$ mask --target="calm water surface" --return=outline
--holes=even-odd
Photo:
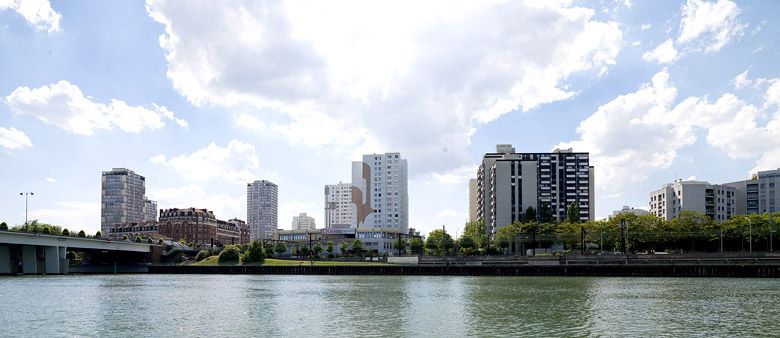
[[[0,316],[0,337],[98,336],[102,337],[161,336],[205,337],[210,336],[389,336],[393,337],[414,336],[449,337],[470,336],[702,336],[780,336],[780,281],[765,279],[488,277],[291,276],[164,275],[72,276],[0,277],[0,298],[3,312]]]

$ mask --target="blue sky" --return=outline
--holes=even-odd
[[[409,161],[410,225],[425,232],[443,225],[457,232],[467,218],[467,178],[474,176],[481,157],[498,143],[512,143],[519,151],[540,152],[562,147],[591,152],[596,171],[596,217],[604,217],[624,205],[647,207],[649,191],[680,177],[721,183],[747,178],[755,170],[780,168],[780,71],[777,67],[780,6],[772,2],[691,1],[431,2],[300,1],[286,2],[141,2],[0,0],[0,196],[0,218],[14,225],[24,221],[24,201],[17,193],[31,190],[30,217],[92,232],[99,228],[100,172],[115,167],[130,168],[147,177],[147,194],[163,208],[192,206],[213,209],[219,218],[245,217],[245,182],[266,178],[280,185],[280,227],[289,228],[292,216],[303,211],[323,222],[323,185],[350,181],[350,162],[365,153],[401,152]]]

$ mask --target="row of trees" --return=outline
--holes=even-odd
[[[602,251],[622,251],[635,252],[658,251],[748,251],[752,247],[752,251],[771,251],[777,243],[776,232],[780,226],[780,213],[738,215],[724,221],[716,221],[703,214],[691,211],[682,211],[678,217],[668,221],[652,215],[639,216],[629,213],[623,213],[609,219],[582,223],[574,221],[578,211],[570,207],[572,218],[560,223],[535,221],[536,217],[533,211],[527,211],[525,220],[499,228],[491,240],[484,222],[467,222],[459,239],[454,239],[442,229],[432,230],[425,242],[426,253],[433,255],[462,255],[497,254],[524,249],[549,247],[553,245],[563,246],[563,250]],[[622,248],[624,236],[626,248]]]
[[[37,233],[49,235],[64,236],[87,238],[91,238],[94,236],[89,236],[82,230],[76,233],[74,233],[65,228],[56,225],[45,223],[41,223],[36,219],[26,223],[28,224],[19,225],[9,228],[6,222],[0,222],[0,231],[22,232],[29,233]],[[103,237],[100,231],[98,231],[94,237],[97,238]]]

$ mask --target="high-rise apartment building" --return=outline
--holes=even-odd
[[[388,153],[384,154],[376,154],[364,155],[362,161],[352,163],[352,202],[355,206],[353,218],[352,227],[381,228],[398,229],[403,233],[408,232],[408,195],[407,172],[407,161],[401,157],[399,153]]]
[[[157,202],[144,197],[144,204],[143,211],[144,217],[143,221],[156,221],[157,219]]]
[[[490,233],[494,234],[497,229],[523,219],[526,211],[529,207],[534,209],[538,218],[547,212],[553,220],[560,222],[566,218],[568,208],[577,206],[580,222],[594,219],[595,208],[593,167],[589,163],[589,154],[585,152],[574,152],[570,149],[566,150],[556,150],[551,153],[517,153],[510,144],[496,145],[496,152],[485,154],[478,171],[476,205],[476,219],[485,222]]]
[[[329,228],[349,228],[352,224],[353,213],[352,192],[352,187],[351,183],[341,183],[325,186],[325,220],[324,227]]]
[[[250,240],[258,240],[271,239],[273,232],[277,229],[278,219],[278,186],[270,181],[264,180],[258,180],[247,184],[247,223],[250,229]]]
[[[309,216],[305,213],[301,213],[297,216],[294,216],[292,222],[292,230],[312,230],[316,229],[316,224],[314,218]]]
[[[746,180],[729,183],[725,185],[735,188],[736,200],[736,214],[748,214],[780,211],[780,169],[774,170],[760,171],[752,176],[751,180]]]
[[[701,181],[688,181],[678,180],[650,193],[650,213],[666,220],[670,220],[679,216],[681,211],[687,210],[702,213],[717,221],[725,220],[736,214],[736,188],[726,185],[716,185]]]
[[[106,235],[110,233],[111,228],[122,224],[137,223],[144,221],[144,210],[145,178],[128,169],[122,168],[113,168],[112,170],[102,172],[101,187],[101,232]]]
[[[477,221],[477,209],[478,187],[478,179],[470,179],[469,182],[469,222]]]

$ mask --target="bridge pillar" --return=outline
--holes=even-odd
[[[45,274],[60,274],[60,266],[59,247],[53,246],[44,246],[45,268]]]
[[[33,246],[26,245],[22,247],[22,272],[25,274],[34,274],[38,273],[37,264],[37,247]]]
[[[69,265],[69,260],[65,257],[68,257],[66,255],[67,247],[59,247],[59,253],[58,257],[60,262],[59,271],[60,274],[67,274]]]
[[[12,265],[10,254],[10,246],[0,246],[0,274],[10,274],[12,270]]]

